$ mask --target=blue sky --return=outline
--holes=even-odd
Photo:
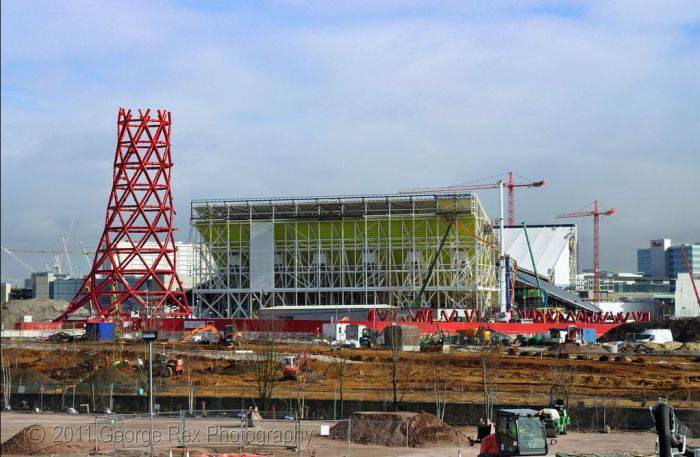
[[[517,218],[532,224],[554,222],[554,214],[576,210],[597,199],[619,212],[603,222],[602,268],[633,270],[635,249],[646,246],[651,237],[700,242],[700,205],[697,199],[700,154],[700,3],[695,1],[488,2],[436,2],[414,1],[144,2],[65,2],[3,1],[2,6],[2,246],[55,249],[75,216],[74,246],[95,246],[101,232],[115,146],[117,108],[161,107],[173,111],[174,185],[180,239],[188,239],[189,200],[198,198],[394,192],[401,189],[454,184],[513,170],[526,177],[549,179],[548,187],[517,193]],[[581,264],[590,267],[591,220],[580,221]],[[2,278],[19,279],[27,274],[18,263],[2,255]],[[479,194],[492,215],[496,209],[496,193]],[[40,255],[23,257],[38,268]]]

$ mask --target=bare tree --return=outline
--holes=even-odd
[[[6,349],[4,345],[0,345],[0,367],[2,371],[2,383],[3,405],[6,408],[10,406],[11,402],[12,381],[13,379],[12,366],[10,353],[11,349]]]
[[[436,411],[436,416],[443,421],[444,418],[446,405],[448,401],[448,392],[450,388],[449,365],[446,361],[440,366],[433,366],[432,375],[432,385]]]
[[[385,333],[386,342],[390,352],[389,371],[391,386],[391,398],[394,411],[398,411],[400,403],[402,402],[405,395],[411,388],[413,384],[414,362],[411,352],[403,353],[403,332],[400,330],[392,330],[387,338]],[[398,325],[386,328],[399,329]]]
[[[567,390],[570,396],[574,394],[576,367],[577,363],[570,363],[568,357],[566,358],[552,358],[549,363],[549,372],[552,384],[557,383],[563,385]]]
[[[107,394],[118,369],[115,367],[104,367],[96,370],[84,381],[89,385],[91,395],[92,409],[95,410],[103,406],[110,406],[108,405],[103,405],[105,399],[105,395]]]
[[[329,367],[332,375],[337,381],[337,386],[340,398],[340,417],[343,418],[344,392],[345,383],[348,373],[348,360],[346,351],[341,348],[336,353],[332,359],[330,367]]]
[[[275,335],[279,329],[279,323],[275,321],[260,321],[262,322],[259,336],[257,340],[257,345],[254,363],[254,376],[256,387],[258,406],[261,411],[267,411],[275,389],[279,380],[279,375],[281,356],[278,350]]]
[[[296,383],[295,385],[296,389],[297,402],[299,414],[299,418],[304,419],[306,415],[305,413],[306,407],[305,406],[306,393],[307,377],[306,373],[299,371],[296,378]]]
[[[493,411],[498,392],[498,378],[501,366],[501,361],[499,357],[500,350],[498,346],[492,343],[483,333],[477,346],[478,353],[484,404],[484,420],[492,420],[493,416]]]

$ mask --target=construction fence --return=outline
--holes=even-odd
[[[236,454],[252,454],[257,453],[291,455],[297,454],[310,455],[308,451],[322,447],[325,455],[351,455],[349,439],[330,439],[331,430],[341,427],[345,430],[350,426],[350,420],[338,421],[308,421],[299,419],[293,412],[262,412],[246,410],[196,410],[154,414],[151,436],[151,420],[149,414],[120,414],[97,416],[94,425],[95,447],[98,454],[111,455],[134,454],[140,452],[149,452],[152,445],[155,453],[161,455],[165,452],[182,455],[189,451],[198,456],[202,451]]]
[[[123,413],[130,417],[148,410],[148,393],[132,384],[111,384],[99,386],[93,384],[65,385],[35,383],[10,386],[9,398],[13,410],[67,411],[70,407],[80,413],[108,412]],[[277,411],[295,411],[303,419],[326,420],[343,420],[360,411],[373,411],[390,412],[395,410],[390,389],[344,390],[342,397],[338,390],[323,390],[307,388],[303,390],[276,393],[270,404]],[[649,409],[658,401],[658,397],[646,397],[611,395],[572,395],[567,399],[572,429],[584,431],[617,430],[621,431],[648,430],[654,426]],[[176,390],[165,386],[154,386],[154,407],[160,418],[183,414],[187,417],[210,416],[216,411],[245,411],[256,406],[254,387],[209,387],[191,386],[185,396],[180,389]],[[484,415],[483,392],[464,391],[436,397],[430,402],[428,392],[406,392],[399,406],[400,410],[435,414],[449,424],[461,426],[475,426]],[[700,436],[700,391],[677,392],[665,398],[675,408],[680,420],[686,424],[695,436]],[[499,392],[494,399],[495,407],[523,407],[539,410],[549,404],[549,391],[532,389],[530,394],[519,395],[516,402],[506,399],[514,396]],[[274,419],[283,418],[284,414],[272,412]]]

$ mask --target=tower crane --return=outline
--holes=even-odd
[[[515,225],[515,188],[538,188],[543,186],[547,183],[546,179],[530,182],[516,183],[513,178],[514,172],[508,171],[508,181],[503,183],[504,187],[508,189],[508,225]],[[427,192],[447,193],[468,190],[493,189],[499,189],[500,181],[495,183],[469,184],[456,185],[443,187],[416,189],[414,190],[401,192],[401,194],[413,194]]]
[[[82,241],[80,241],[81,247],[82,245],[83,254],[85,258],[87,264],[88,272],[89,273],[92,267],[92,264],[89,257],[87,248],[86,247],[84,242]]]
[[[572,218],[593,216],[594,225],[593,267],[594,293],[594,303],[598,304],[600,300],[599,269],[599,228],[600,218],[603,216],[609,216],[615,214],[615,209],[611,208],[607,210],[600,210],[598,200],[594,200],[594,207],[592,211],[576,212],[572,213],[560,214],[555,217],[560,218]]]
[[[32,267],[13,252],[8,249],[9,248],[3,247],[2,248],[3,252],[4,251],[19,263],[26,269],[31,273],[35,273],[37,270]]]
[[[94,252],[94,249],[90,248],[86,248],[82,250],[74,249],[68,249],[66,250],[62,249],[38,248],[40,249],[24,248],[11,248],[10,250],[15,253],[21,253],[44,254],[64,254],[66,251],[70,254],[83,254],[87,253]]]
[[[62,237],[62,241],[63,253],[65,257],[67,263],[70,276],[72,277],[74,276],[74,272],[72,267],[72,263],[68,251],[68,247],[75,222],[76,218],[74,215],[71,220],[69,228],[67,233],[65,237]]]

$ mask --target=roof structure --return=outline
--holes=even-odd
[[[545,281],[540,281],[540,286],[548,296],[553,297],[566,304],[594,312],[600,312],[601,310],[592,303],[560,287],[551,284]],[[536,289],[538,285],[534,274],[521,270],[519,270],[516,275],[516,281]]]
[[[568,284],[570,273],[569,268],[570,254],[570,240],[575,237],[576,227],[572,224],[562,225],[527,226],[527,228],[538,273],[541,277],[552,279],[558,284]],[[506,253],[517,262],[518,269],[524,269],[530,272],[534,272],[525,234],[523,228],[518,226],[512,226],[504,228],[504,248]]]

